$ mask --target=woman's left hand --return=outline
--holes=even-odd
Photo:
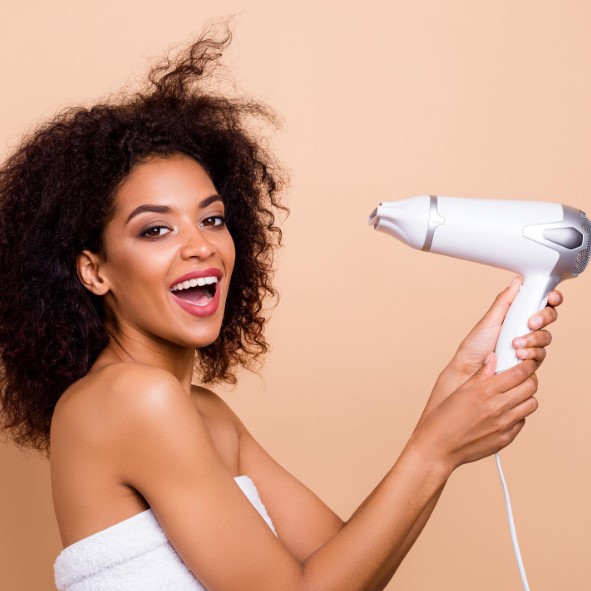
[[[483,317],[463,340],[449,365],[467,379],[473,375],[483,364],[489,352],[494,351],[503,321],[522,284],[521,278],[516,277],[508,288],[499,293],[491,307]],[[516,350],[516,356],[520,359],[534,359],[539,367],[546,355],[545,347],[551,343],[551,334],[543,329],[557,320],[558,314],[555,308],[563,302],[563,297],[560,291],[551,291],[548,296],[548,305],[530,318],[528,324],[532,332],[514,339],[513,344]]]
[[[453,358],[440,375],[422,415],[421,420],[437,405],[482,367],[488,354],[495,349],[503,321],[522,284],[521,277],[516,277],[510,286],[497,295],[491,307],[463,340]],[[547,306],[528,319],[528,325],[532,332],[514,339],[513,344],[516,350],[516,355],[520,360],[533,359],[539,367],[546,357],[545,347],[549,345],[552,338],[546,327],[557,320],[558,314],[555,308],[564,302],[561,292],[555,290],[549,293]]]

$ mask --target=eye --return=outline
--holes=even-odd
[[[212,216],[208,217],[204,220],[204,224],[206,222],[210,222],[211,220],[215,220],[219,221],[219,223],[209,224],[211,223],[206,223],[206,225],[216,227],[220,227],[224,225],[225,223],[225,217],[220,215],[216,215],[218,216]]]
[[[163,226],[153,226],[148,228],[147,228],[141,232],[140,236],[150,238],[157,238],[163,235],[162,230],[171,231],[167,227]]]

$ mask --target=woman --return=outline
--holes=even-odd
[[[267,454],[227,405],[204,384],[236,381],[232,368],[250,365],[267,351],[262,310],[265,295],[277,295],[271,284],[273,251],[281,242],[281,232],[274,224],[282,182],[280,171],[247,126],[251,115],[273,121],[272,113],[260,104],[204,92],[202,82],[231,36],[220,39],[201,37],[176,61],[152,69],[146,91],[86,108],[69,109],[25,138],[0,171],[0,269],[5,282],[0,299],[3,425],[18,445],[35,447],[50,457],[54,506],[64,549],[54,563],[58,590],[115,589],[383,590],[425,525],[449,476],[458,466],[490,455],[512,442],[536,407],[537,371],[551,337],[544,328],[556,320],[561,293],[550,293],[548,306],[529,321],[533,332],[513,341],[522,364],[495,376],[494,347],[503,318],[520,285],[518,278],[499,295],[439,377],[416,428],[391,470],[346,523]]]

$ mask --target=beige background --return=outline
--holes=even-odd
[[[0,54],[2,77],[0,100],[0,148],[3,157],[28,127],[70,104],[89,103],[140,78],[154,60],[189,41],[208,19],[235,13],[235,39],[225,58],[239,88],[271,103],[286,123],[273,142],[293,179],[287,202],[293,213],[283,225],[285,241],[276,278],[282,297],[267,329],[273,347],[260,376],[244,373],[235,391],[217,388],[268,450],[346,519],[387,471],[404,445],[435,379],[465,333],[513,276],[507,272],[415,251],[367,226],[367,217],[378,202],[422,194],[561,201],[591,212],[591,3],[583,0],[489,0],[322,2],[144,0],[87,2],[25,0],[0,7]],[[566,298],[547,361],[540,371],[539,410],[517,440],[503,455],[531,589],[538,591],[584,587],[590,578],[588,531],[591,527],[590,392],[588,375],[591,273],[561,286]],[[492,591],[520,589],[494,460],[489,459],[461,468],[450,481],[435,514],[388,589],[410,591],[431,589]],[[13,591],[54,590],[52,564],[61,546],[53,514],[47,462],[4,445],[0,450],[0,588]]]

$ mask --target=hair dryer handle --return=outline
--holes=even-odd
[[[530,317],[546,306],[548,293],[560,282],[554,277],[546,275],[529,275],[524,277],[524,281],[518,294],[509,309],[502,325],[495,352],[497,359],[496,374],[508,369],[520,361],[515,354],[515,350],[512,344],[513,339],[531,332],[528,323]]]

